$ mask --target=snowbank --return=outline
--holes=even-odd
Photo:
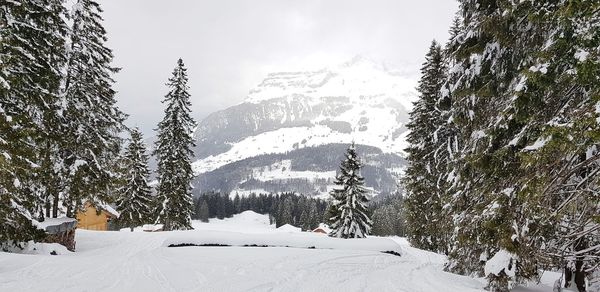
[[[220,219],[211,219],[209,223],[205,223],[198,221],[193,222],[194,232],[169,232],[162,246],[207,245],[252,246],[287,247],[304,248],[373,251],[379,252],[384,251],[391,251],[402,254],[402,248],[395,242],[388,238],[371,237],[364,239],[341,239],[324,236],[320,233],[302,232],[300,228],[287,224],[277,228],[270,224],[268,215],[259,214],[252,211],[245,211],[230,218]],[[328,225],[322,224],[318,227],[329,230]]]
[[[289,224],[285,224],[285,225],[280,226],[277,230],[285,232],[302,232],[302,229]]]
[[[163,226],[162,224],[146,224],[142,226],[141,230],[144,231],[149,232],[153,232],[162,230]]]
[[[192,223],[192,227],[197,231],[204,230],[216,230],[249,233],[266,233],[276,231],[276,227],[270,223],[269,216],[250,211],[244,211],[244,212],[237,214],[230,218],[218,219],[214,218],[209,220],[209,223],[202,222],[198,220],[194,220]]]
[[[309,232],[291,233],[282,233],[248,234],[244,233],[221,231],[210,231],[206,230],[201,232],[174,232],[163,242],[163,246],[184,246],[188,245],[203,246],[217,245],[234,246],[250,246],[283,247],[321,249],[349,250],[364,251],[373,251],[377,252],[390,251],[402,254],[402,248],[395,242],[388,238],[372,237],[360,239],[342,239],[323,236]]]
[[[21,254],[42,255],[57,255],[70,254],[66,247],[60,244],[56,243],[38,243],[31,241],[24,244],[23,249],[13,246],[7,246],[2,248],[8,252]]]

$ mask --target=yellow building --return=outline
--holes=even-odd
[[[111,207],[107,205],[101,206],[97,208],[87,203],[84,212],[77,212],[76,217],[78,221],[77,228],[89,230],[97,230],[104,231],[109,230],[109,223],[114,220],[119,216],[118,212]]]

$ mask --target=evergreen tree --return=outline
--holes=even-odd
[[[446,226],[447,219],[443,217],[442,207],[446,204],[444,173],[447,163],[438,159],[446,149],[447,141],[438,135],[446,121],[442,120],[443,114],[440,108],[441,92],[442,86],[445,80],[445,65],[441,46],[437,42],[433,41],[426,56],[426,60],[421,70],[422,75],[417,89],[419,93],[419,100],[415,102],[413,110],[410,114],[411,120],[407,125],[410,132],[406,140],[411,144],[406,150],[408,157],[409,165],[406,171],[405,182],[407,197],[405,204],[408,228],[408,240],[416,247],[443,253],[447,253],[447,234],[450,229]],[[384,216],[380,211],[378,217]]]
[[[600,3],[592,1],[574,2],[559,2],[552,5],[545,5],[546,11],[539,12],[539,7],[533,7],[534,17],[532,23],[546,33],[538,33],[543,37],[529,62],[519,73],[518,78],[522,86],[515,89],[516,101],[508,113],[520,114],[518,120],[523,122],[523,126],[513,138],[521,152],[523,174],[517,183],[524,186],[519,193],[531,210],[530,216],[539,220],[544,229],[530,235],[536,247],[528,253],[540,262],[563,266],[574,273],[574,281],[579,290],[583,292],[585,273],[600,265],[600,222],[599,218],[600,194],[600,59],[598,53],[600,42]]]
[[[64,194],[62,199],[67,208],[67,216],[74,216],[74,211],[82,209],[85,203],[97,204],[110,201],[111,189],[114,189],[115,178],[112,169],[112,163],[119,154],[122,142],[118,134],[124,128],[123,123],[125,116],[116,106],[115,91],[112,87],[113,82],[112,75],[118,72],[118,68],[112,67],[111,63],[113,58],[112,51],[106,47],[106,32],[102,25],[101,6],[93,0],[76,0],[71,13],[73,24],[70,34],[70,45],[67,70],[63,88],[65,99],[62,125],[55,128],[60,131],[59,156],[62,168],[59,180],[61,180],[60,193]],[[58,193],[54,193],[53,218],[58,214]]]
[[[190,220],[193,209],[193,202],[190,188],[193,175],[191,164],[193,153],[190,148],[194,146],[193,133],[196,123],[190,115],[190,108],[191,104],[189,99],[187,70],[183,62],[180,58],[167,85],[170,89],[163,102],[167,104],[165,116],[158,126],[158,138],[155,151],[158,163],[158,186],[157,190],[158,208],[156,213],[158,217],[157,222],[163,224],[163,230],[183,230],[192,228]]]
[[[403,196],[399,194],[396,194],[391,196],[385,197],[375,202],[371,203],[373,226],[371,233],[372,235],[381,236],[388,236],[392,235],[401,236],[406,236],[406,225],[404,211],[404,200]]]
[[[288,195],[281,203],[279,207],[279,217],[276,223],[277,223],[277,227],[287,224],[293,225],[294,224],[294,220],[293,213],[294,205],[292,197]]]
[[[199,206],[198,217],[198,219],[202,221],[203,222],[209,222],[209,211],[207,202],[204,200],[202,200]]]
[[[373,235],[384,236],[396,235],[395,225],[395,221],[398,216],[395,212],[394,207],[389,205],[385,205],[381,207],[374,210],[372,216],[373,224],[372,233]]]
[[[138,128],[134,128],[131,132],[131,140],[125,152],[125,168],[127,172],[124,177],[125,183],[124,187],[119,192],[119,197],[117,200],[117,210],[121,213],[118,220],[121,227],[128,227],[133,231],[134,227],[142,225],[145,223],[150,223],[152,219],[152,191],[147,181],[150,174],[148,166],[148,157],[141,133]]]
[[[308,212],[308,215],[307,230],[313,230],[319,226],[321,214],[319,213],[316,201],[313,200],[310,205],[310,208]]]
[[[301,212],[301,214],[298,221],[298,226],[302,228],[302,230],[311,230],[310,227],[311,227],[309,217],[308,218],[309,210],[307,209],[303,209]]]
[[[597,263],[595,243],[600,241],[597,213],[598,199],[599,140],[598,111],[598,56],[595,52],[599,44],[598,3],[586,1],[525,2],[461,0],[461,23],[456,25],[447,51],[451,68],[441,96],[451,97],[452,102],[448,117],[455,135],[448,147],[453,153],[446,174],[451,184],[447,211],[454,219],[453,245],[449,255],[449,270],[466,274],[477,274],[488,278],[490,290],[506,291],[521,281],[537,277],[541,266],[560,266],[567,262],[581,275],[586,267]],[[497,256],[507,260],[507,266],[500,269],[485,269],[486,263],[493,262]]]
[[[31,224],[34,217],[43,220],[42,206],[45,187],[41,178],[44,172],[40,147],[44,141],[54,138],[51,131],[59,119],[61,110],[61,98],[59,92],[62,69],[65,63],[65,53],[64,49],[67,26],[64,21],[65,11],[62,1],[25,1],[5,1],[0,7],[0,62],[2,69],[0,73],[0,242],[10,242],[15,243],[40,238],[43,234]]]
[[[453,271],[466,274],[476,273],[489,278],[489,289],[496,291],[505,291],[523,279],[535,276],[536,259],[527,255],[530,251],[525,242],[529,242],[528,233],[524,231],[529,210],[523,208],[523,197],[518,195],[515,178],[523,175],[519,166],[518,148],[510,143],[522,125],[518,114],[502,115],[510,106],[514,96],[512,90],[518,82],[515,77],[521,66],[525,66],[526,55],[537,49],[533,42],[539,40],[538,27],[527,21],[531,3],[512,4],[507,1],[492,2],[482,1],[462,1],[461,6],[463,23],[451,42],[450,58],[453,65],[448,78],[447,88],[452,96],[451,122],[458,131],[455,138],[454,157],[449,171],[453,177],[450,207],[454,220],[453,246],[449,254],[450,262],[448,268]],[[500,271],[484,274],[485,263],[497,255],[509,257],[510,264]],[[516,25],[488,25],[492,23],[507,24],[512,22]]]
[[[235,209],[235,212],[238,213],[242,212],[242,207],[240,202],[240,198],[239,194],[236,193],[235,197],[233,201],[233,205]]]
[[[340,171],[336,177],[335,183],[338,188],[334,189],[330,194],[332,198],[329,214],[329,220],[332,230],[329,236],[343,238],[365,238],[370,232],[372,223],[369,217],[366,204],[368,203],[367,191],[364,187],[364,179],[360,173],[361,165],[353,142],[347,151],[345,160],[343,160],[340,167]]]

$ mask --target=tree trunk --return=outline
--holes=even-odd
[[[58,217],[59,201],[59,197],[56,193],[54,196],[53,194],[53,203],[52,216],[53,218],[57,218]]]

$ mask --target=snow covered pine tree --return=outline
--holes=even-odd
[[[57,193],[48,195],[55,197],[52,203],[53,212],[52,217],[56,217],[60,192],[68,217],[74,217],[77,210],[83,209],[86,202],[95,205],[112,201],[112,193],[116,188],[113,168],[121,149],[122,140],[118,134],[124,129],[123,122],[127,116],[116,107],[115,90],[111,87],[114,82],[111,76],[120,70],[111,66],[113,56],[112,52],[105,44],[107,40],[106,31],[102,26],[101,7],[97,2],[90,0],[77,0],[74,4],[71,13],[73,25],[70,35],[70,46],[67,70],[64,84],[65,106],[62,126],[56,128],[60,130],[59,148],[61,168],[59,189]]]
[[[106,40],[105,32],[101,25],[101,10],[96,2],[89,0],[77,0],[69,16],[63,0],[33,1],[4,1],[0,8],[0,55],[2,66],[0,74],[0,163],[0,212],[7,220],[0,219],[0,232],[5,237],[22,241],[33,238],[27,223],[35,216],[40,222],[46,217],[58,217],[60,195],[68,210],[67,215],[74,216],[74,210],[84,202],[106,194],[112,181],[107,165],[112,164],[120,149],[120,140],[118,133],[122,128],[123,114],[116,108],[111,76],[117,69],[110,67],[112,53],[104,44]],[[69,30],[65,19],[73,19],[73,27]],[[8,235],[13,230],[20,230],[16,234]]]
[[[158,173],[157,208],[156,213],[158,217],[156,223],[163,223],[163,230],[184,230],[191,229],[191,217],[194,207],[191,192],[191,182],[193,175],[191,164],[193,153],[190,148],[194,146],[192,134],[196,124],[190,114],[190,96],[187,83],[188,79],[186,69],[182,59],[179,59],[167,85],[170,89],[163,102],[168,104],[165,110],[165,116],[158,126],[158,138],[154,152],[158,163]]]
[[[448,206],[454,221],[453,245],[449,255],[449,270],[459,273],[486,276],[491,291],[507,291],[521,282],[539,277],[541,267],[559,267],[568,264],[580,275],[597,267],[600,247],[600,226],[598,220],[600,155],[598,149],[600,134],[598,103],[599,89],[600,4],[596,1],[504,1],[462,0],[461,5],[461,22],[449,47],[450,67],[445,87],[452,98],[450,122],[457,131],[455,141],[461,141],[453,149],[454,160],[450,162],[452,177],[452,196]]]
[[[329,235],[333,237],[344,238],[364,238],[369,234],[372,226],[372,222],[369,216],[367,208],[367,204],[369,200],[367,196],[367,191],[364,187],[364,178],[360,175],[361,163],[359,160],[354,142],[347,150],[345,160],[342,161],[339,174],[336,177],[335,183],[338,188],[332,190],[330,194],[332,199],[330,204],[329,213],[329,220],[332,229]]]
[[[68,28],[64,21],[65,11],[62,1],[24,1],[4,1],[0,7],[0,85],[0,242],[9,243],[16,243],[40,238],[44,234],[32,224],[34,217],[40,214],[43,204],[41,156],[38,145],[51,138],[49,130],[58,119],[61,99],[59,92],[62,69],[65,63],[65,36]]]
[[[150,173],[148,166],[148,157],[141,133],[137,127],[131,130],[131,140],[125,152],[124,167],[125,171],[124,178],[124,185],[118,193],[117,208],[120,213],[118,222],[121,227],[128,227],[133,231],[134,227],[139,226],[145,223],[151,223],[154,218],[152,218],[152,205],[153,201],[151,188],[148,184],[147,180]]]
[[[446,228],[447,219],[442,217],[442,209],[446,200],[444,199],[446,191],[443,183],[445,164],[438,164],[437,157],[438,149],[446,150],[446,141],[438,138],[439,128],[446,123],[438,107],[441,89],[445,79],[445,70],[442,49],[438,43],[433,41],[426,56],[426,60],[421,70],[422,76],[418,85],[419,98],[415,103],[410,115],[411,119],[407,126],[410,132],[406,140],[411,144],[406,150],[409,162],[404,181],[407,197],[404,203],[405,207],[409,241],[416,247],[442,253],[447,253],[447,235],[450,229]]]

